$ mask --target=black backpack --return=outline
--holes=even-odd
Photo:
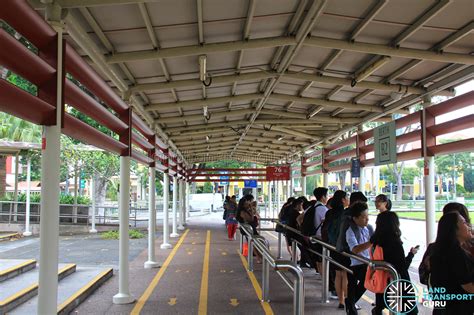
[[[322,225],[322,221],[317,228],[314,224],[314,220],[316,213],[316,208],[319,206],[325,206],[321,203],[314,206],[307,210],[305,214],[304,215],[303,221],[301,229],[302,234],[306,236],[314,236]]]

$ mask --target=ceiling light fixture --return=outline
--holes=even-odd
[[[280,141],[284,139],[284,136],[279,136],[277,139],[277,141]]]

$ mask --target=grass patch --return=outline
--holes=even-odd
[[[111,230],[113,231],[108,231],[100,234],[103,239],[111,239],[115,240],[119,239],[119,232],[116,230]],[[145,234],[144,234],[138,230],[129,230],[129,238],[132,239],[137,239],[144,238],[145,236]]]
[[[402,218],[416,219],[425,220],[426,218],[425,212],[414,212],[396,211],[399,217]],[[442,214],[442,212],[437,212],[435,213],[436,217],[436,221],[437,221],[441,218]],[[474,222],[474,213],[470,213],[471,222]]]

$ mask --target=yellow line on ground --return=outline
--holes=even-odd
[[[138,300],[135,306],[132,310],[130,314],[134,315],[139,314],[155,288],[158,284],[160,280],[176,253],[179,248],[180,247],[189,231],[188,228],[181,237],[165,261],[158,272],[153,279],[143,294]]]
[[[0,236],[0,240],[5,239],[12,237],[19,236],[19,233],[13,233],[9,234],[3,235]]]
[[[209,266],[210,244],[211,232],[209,229],[207,232],[205,249],[203,265],[201,285],[200,294],[198,313],[200,315],[207,315],[208,289]]]
[[[112,268],[108,268],[108,269],[99,274],[71,296],[68,299],[58,306],[57,311],[59,313],[63,311],[68,305],[72,303],[79,297],[87,290],[90,288],[97,282],[104,277],[110,272],[112,272]]]
[[[267,302],[262,302],[262,291],[260,286],[253,272],[247,270],[247,262],[245,258],[241,254],[239,250],[237,250],[238,253],[241,259],[243,265],[249,277],[254,288],[258,298],[266,315],[272,315],[274,314],[272,309],[269,303]],[[250,255],[253,253],[249,253]]]
[[[33,263],[37,264],[36,263],[36,260],[32,259],[34,260],[28,260],[24,262],[7,269],[0,271],[0,276],[3,276],[15,270],[20,269],[24,267]]]
[[[268,231],[266,231],[266,233],[275,239],[279,240],[277,239],[279,238],[272,233]]]

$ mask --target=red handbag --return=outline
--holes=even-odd
[[[382,270],[376,270],[372,267],[368,266],[364,284],[365,288],[370,291],[374,293],[384,293],[386,287],[390,279],[390,275],[388,271]],[[384,259],[383,250],[381,246],[376,245],[375,248],[371,247],[369,251],[371,260],[378,260],[383,261]]]

